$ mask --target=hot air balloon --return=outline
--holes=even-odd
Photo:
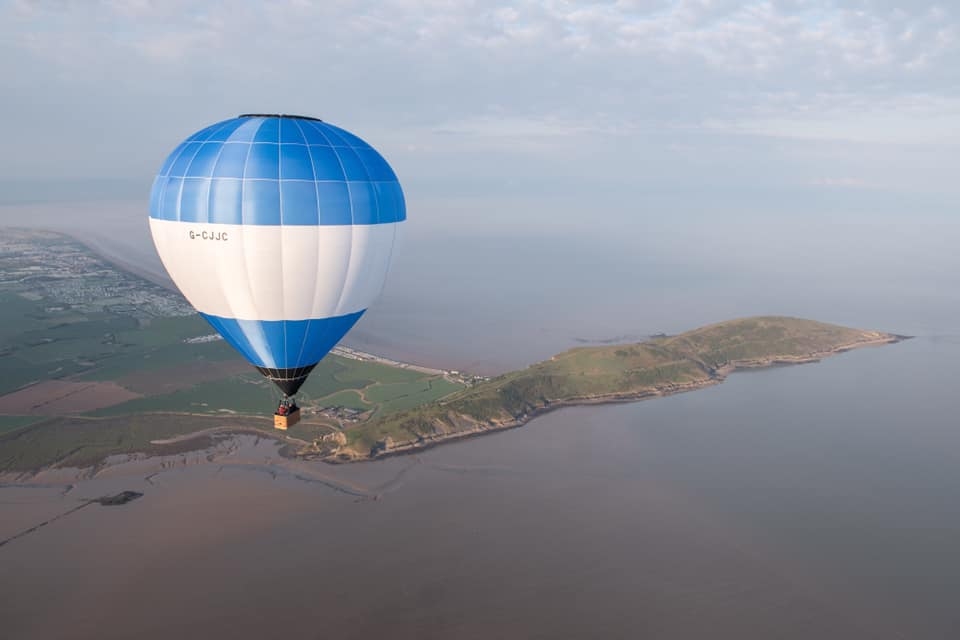
[[[358,320],[383,288],[399,223],[406,219],[404,196],[395,173],[381,155],[360,137],[315,118],[285,115],[247,114],[209,126],[188,137],[168,156],[154,182],[150,200],[150,228],[157,251],[169,275],[184,296],[224,339],[284,392],[283,408],[297,409],[291,400],[313,369]]]

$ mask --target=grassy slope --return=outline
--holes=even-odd
[[[388,436],[396,443],[409,442],[475,429],[479,426],[497,426],[521,421],[531,414],[553,405],[628,398],[674,391],[713,383],[723,374],[722,367],[739,364],[764,364],[777,360],[803,359],[828,353],[848,345],[891,337],[884,334],[863,331],[801,319],[776,317],[759,317],[735,320],[708,326],[673,337],[661,338],[638,344],[579,348],[568,351],[523,370],[509,373],[448,397],[441,402],[381,416],[347,431],[350,454],[363,456]]]
[[[865,331],[802,319],[778,317],[755,317],[711,325],[673,337],[658,340],[663,347],[684,355],[697,358],[710,367],[718,368],[734,361],[762,360],[774,356],[786,358],[806,356],[810,354],[828,352],[840,346],[883,337],[888,334]]]
[[[308,397],[321,406],[338,404],[377,409],[371,421],[347,428],[348,445],[338,453],[364,458],[388,436],[397,444],[521,422],[545,408],[583,402],[634,398],[711,384],[721,379],[727,365],[761,365],[776,360],[805,359],[859,343],[893,337],[791,318],[750,318],[712,325],[674,337],[662,338],[639,344],[576,348],[529,367],[462,390],[444,379],[376,364],[331,357],[317,368]],[[268,400],[269,387],[247,374],[199,384],[193,388],[132,401],[100,412],[101,418],[64,417],[45,419],[27,427],[23,418],[7,417],[0,427],[0,471],[33,469],[55,463],[80,466],[94,464],[110,453],[141,451],[160,452],[149,440],[191,433],[213,426],[256,426],[270,430],[270,418],[249,416],[222,417],[196,415],[225,406],[256,414]],[[309,441],[331,428],[317,423],[296,427],[289,435]],[[154,413],[128,415],[135,411],[191,411],[192,416]]]
[[[63,452],[84,452],[80,459],[89,461],[108,453],[141,450],[153,439],[189,433],[226,422],[271,426],[279,392],[244,363],[224,341],[190,342],[186,340],[212,334],[214,330],[197,315],[169,317],[134,316],[108,306],[110,302],[133,304],[133,298],[99,299],[103,283],[117,282],[105,263],[79,280],[58,266],[42,273],[43,282],[55,282],[51,288],[34,287],[19,280],[3,280],[0,291],[0,396],[43,380],[111,381],[145,396],[91,412],[86,415],[44,416],[0,415],[0,470],[32,468],[65,459]],[[432,402],[464,386],[439,376],[373,362],[348,359],[330,355],[317,366],[297,397],[306,409],[340,405],[388,412]],[[312,415],[308,415],[289,435],[306,440],[327,433],[337,421]],[[64,242],[75,249],[74,243],[59,236],[28,233],[39,247],[53,237],[50,252]],[[33,255],[24,264],[43,264]]]
[[[0,415],[0,435],[7,432],[11,432],[31,424],[37,423],[44,419],[40,416],[7,415]]]

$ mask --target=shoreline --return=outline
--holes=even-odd
[[[89,251],[115,268],[179,295],[181,295],[169,277],[163,276],[145,268],[139,267],[122,258],[99,243],[95,237],[84,235],[82,231],[54,231],[58,233],[62,233],[84,246]]]
[[[522,426],[541,415],[565,407],[633,402],[691,391],[722,383],[733,371],[815,362],[827,357],[855,349],[899,342],[910,337],[882,332],[857,330],[833,326],[848,333],[843,338],[809,343],[799,349],[764,343],[762,337],[753,337],[767,348],[740,352],[758,354],[755,358],[735,359],[736,352],[727,353],[723,358],[700,359],[695,353],[677,352],[672,356],[694,367],[694,375],[688,373],[672,378],[658,376],[645,384],[594,386],[568,386],[562,393],[538,390],[536,396],[520,394],[523,405],[516,405],[516,388],[509,388],[512,405],[500,405],[493,393],[494,413],[476,413],[450,405],[442,399],[433,403],[434,415],[420,427],[377,432],[378,422],[371,423],[373,438],[349,430],[355,426],[359,429],[368,426],[367,422],[351,426],[338,434],[338,441],[334,447],[284,438],[292,447],[283,453],[286,458],[341,463],[371,460],[417,452],[446,442]],[[133,278],[159,286],[149,270],[140,268],[102,242],[78,230],[49,232],[70,238],[99,259]],[[333,352],[339,356],[359,360],[370,360],[398,368],[447,377],[459,373],[405,362],[347,347],[337,346]],[[243,432],[243,426],[226,427],[183,434],[171,439],[149,442],[155,446],[202,448],[206,436],[214,433]],[[810,320],[771,317],[774,322],[790,321],[825,326]],[[492,391],[498,391],[500,382],[493,380]],[[626,358],[627,352],[616,351],[617,357]],[[55,462],[37,469],[56,468]],[[708,330],[723,323],[688,332]],[[181,299],[175,289],[171,294]],[[184,424],[186,430],[195,425]],[[525,370],[516,370],[522,376]]]
[[[107,248],[94,237],[85,235],[81,230],[67,230],[43,229],[43,230],[64,235],[83,245],[86,249],[115,268],[160,287],[180,297],[180,292],[168,276],[158,274],[151,270],[140,267],[121,257]],[[436,363],[425,364],[405,361],[392,356],[368,352],[359,347],[350,346],[347,335],[344,340],[333,347],[330,352],[338,356],[362,360],[369,360],[389,365],[435,375],[447,375],[451,368],[446,366],[436,366]]]
[[[667,386],[648,391],[629,393],[610,394],[561,400],[536,408],[529,413],[510,421],[488,423],[466,430],[398,443],[366,457],[360,456],[348,459],[336,458],[336,454],[322,457],[308,454],[300,457],[335,464],[350,464],[360,462],[375,461],[395,456],[410,455],[450,442],[522,427],[538,417],[564,408],[580,406],[594,406],[631,403],[688,392],[715,386],[724,382],[730,374],[739,371],[758,370],[783,366],[816,363],[825,358],[862,348],[881,346],[898,343],[914,337],[906,335],[886,334],[875,339],[841,345],[828,351],[815,352],[805,356],[781,356],[758,359],[735,360],[717,369],[708,380]]]
[[[380,461],[391,457],[413,455],[444,444],[522,427],[538,417],[567,407],[625,404],[694,391],[722,384],[729,375],[738,371],[757,371],[769,368],[818,362],[825,358],[857,349],[895,344],[912,338],[912,336],[878,333],[876,338],[840,345],[828,351],[815,352],[802,356],[774,356],[767,358],[735,360],[713,371],[708,379],[680,384],[672,384],[637,392],[605,394],[559,400],[534,409],[512,420],[484,422],[460,431],[398,442],[368,455],[336,449],[328,453],[292,451],[286,448],[310,446],[307,442],[268,429],[242,425],[221,425],[150,442],[153,447],[170,447],[169,452],[159,451],[120,454],[116,460],[110,459],[117,454],[106,455],[98,463],[82,468],[59,467],[56,463],[29,470],[0,472],[0,486],[20,486],[41,475],[65,472],[76,480],[92,478],[133,461],[155,461],[161,464],[165,459],[201,456],[219,449],[220,443],[233,441],[244,436],[251,436],[276,442],[278,446],[277,456],[287,463],[323,463],[333,466]]]
[[[64,467],[50,466],[30,471],[12,472],[0,472],[0,489],[60,489],[62,495],[72,492],[83,483],[94,481],[118,482],[125,478],[136,478],[154,487],[156,477],[164,473],[208,465],[216,466],[220,470],[228,469],[264,472],[276,478],[281,475],[306,483],[321,485],[335,492],[344,494],[359,500],[379,500],[385,489],[377,483],[362,483],[348,477],[339,477],[334,467],[324,468],[304,460],[283,455],[284,440],[256,429],[227,429],[215,433],[199,435],[196,439],[204,442],[202,447],[174,449],[167,453],[146,454],[134,452],[109,456],[96,465],[81,467]]]

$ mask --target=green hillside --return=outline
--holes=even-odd
[[[859,346],[897,341],[898,336],[854,329],[802,319],[778,317],[753,317],[715,324],[676,336],[660,338],[641,343],[573,349],[519,371],[508,373],[425,406],[376,417],[346,431],[348,445],[338,453],[342,458],[374,456],[400,449],[421,446],[459,434],[518,425],[536,414],[558,406],[633,399],[682,391],[720,382],[734,367],[763,366],[781,362],[805,362]]]

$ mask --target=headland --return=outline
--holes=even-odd
[[[488,380],[435,402],[413,409],[376,417],[346,432],[346,442],[336,449],[318,452],[325,459],[349,461],[411,452],[446,441],[522,426],[540,414],[569,406],[637,401],[700,389],[721,383],[736,370],[815,362],[853,349],[896,343],[908,336],[855,329],[798,318],[769,316],[738,319],[703,327],[675,336],[665,336],[634,344],[575,348],[523,369]]]
[[[271,429],[277,392],[215,334],[177,294],[106,261],[72,238],[50,232],[6,229],[0,240],[0,455],[0,472],[15,478],[42,468],[96,468],[117,456],[156,456],[201,450],[241,432],[280,440],[284,456],[343,463],[413,452],[448,441],[521,426],[542,413],[569,406],[644,400],[719,384],[737,369],[812,362],[847,350],[896,342],[905,336],[849,328],[802,319],[770,316],[731,320],[673,336],[659,335],[643,342],[577,347],[523,369],[492,378],[398,362],[347,348],[338,348],[321,362],[298,396],[304,419],[285,434]]]

